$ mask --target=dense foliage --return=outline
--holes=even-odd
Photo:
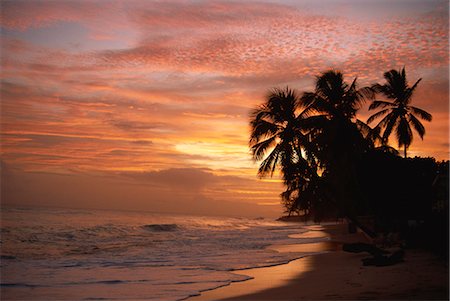
[[[442,193],[448,197],[448,186],[436,185],[437,178],[448,177],[448,163],[439,163],[431,158],[406,158],[407,150],[413,139],[413,129],[423,139],[426,129],[419,120],[432,121],[432,114],[411,105],[413,94],[421,79],[409,87],[404,68],[399,71],[391,70],[384,74],[386,83],[359,88],[356,79],[347,84],[341,72],[330,70],[316,77],[315,91],[300,93],[288,88],[271,90],[265,102],[251,113],[251,125],[250,146],[254,159],[261,162],[259,176],[271,176],[278,169],[287,188],[281,195],[283,205],[289,215],[296,213],[317,219],[334,216],[343,216],[353,221],[369,235],[374,236],[376,231],[390,231],[403,227],[407,222],[428,220],[435,214],[445,212],[445,205],[438,210],[436,194]],[[367,124],[357,118],[357,113],[367,101],[371,110],[382,109],[370,117]],[[404,158],[400,157],[396,149],[387,144],[393,132],[399,147],[403,147]],[[358,221],[361,214],[374,216],[375,224],[370,227]],[[377,125],[372,128],[368,124],[381,117]]]

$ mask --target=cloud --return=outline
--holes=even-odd
[[[275,82],[283,73],[283,79],[288,82],[300,77],[311,76],[333,65],[340,68],[345,67],[353,72],[359,71],[364,76],[372,79],[381,66],[405,64],[419,66],[441,65],[443,59],[447,58],[448,48],[444,40],[448,40],[447,19],[431,4],[429,13],[379,22],[375,20],[365,21],[336,16],[312,15],[295,8],[277,4],[253,3],[238,7],[233,3],[221,2],[181,3],[160,3],[137,13],[136,22],[141,28],[141,39],[136,47],[121,50],[105,51],[100,54],[104,63],[112,68],[142,66],[147,66],[157,70],[170,70],[174,72],[215,73],[236,81],[250,77],[259,77],[263,74]],[[184,31],[189,27],[189,35]]]
[[[123,8],[121,1],[94,1],[88,0],[80,2],[74,1],[46,1],[8,0],[2,2],[2,18],[0,23],[2,27],[21,30],[25,30],[31,28],[47,27],[57,22],[91,22],[97,20],[97,25],[114,24],[114,21],[109,18],[112,15],[120,15],[120,12]],[[99,18],[99,12],[102,12],[106,18]],[[101,24],[98,20],[102,20]]]
[[[184,191],[189,190],[192,192],[199,193],[206,187],[219,181],[220,177],[214,175],[211,171],[197,168],[171,168],[166,170],[138,173],[126,173],[122,175],[151,184],[160,184],[175,189],[183,189]]]
[[[168,130],[168,128],[172,126],[171,125],[163,123],[141,122],[134,121],[128,120],[110,120],[109,122],[116,127],[127,132],[132,131],[140,131],[145,130],[143,131],[159,129],[164,130]]]
[[[257,205],[258,202],[265,203],[278,193],[273,191],[269,194],[266,186],[262,192],[256,192],[256,198],[242,199],[252,191],[252,187],[243,193],[232,191],[228,195],[239,194],[239,198],[227,198],[226,191],[234,185],[240,187],[241,178],[214,175],[210,171],[199,169],[172,169],[149,173],[134,173],[120,174],[116,176],[100,174],[95,175],[79,173],[47,173],[25,172],[21,169],[2,162],[1,170],[2,182],[2,204],[54,206],[63,207],[75,207],[128,210],[138,210],[175,213],[194,214],[248,216],[278,216],[277,208]],[[181,189],[176,189],[180,185],[186,185]],[[184,184],[176,181],[188,181]],[[244,179],[247,185],[252,183]]]
[[[325,3],[315,1],[257,2],[213,1],[2,1],[2,17],[1,96],[2,156],[6,162],[33,174],[33,181],[38,181],[35,172],[121,175],[120,181],[128,181],[126,185],[140,185],[147,196],[153,188],[167,200],[171,189],[182,195],[182,189],[212,201],[220,199],[271,202],[279,198],[273,187],[268,191],[254,180],[257,167],[251,161],[247,146],[248,134],[248,111],[263,101],[267,90],[276,86],[289,86],[305,92],[314,88],[314,76],[330,68],[343,70],[347,80],[356,77],[362,86],[382,81],[383,72],[406,66],[410,81],[423,77],[413,100],[414,104],[431,112],[436,118],[428,125],[424,143],[416,138],[410,153],[448,158],[448,4],[442,1],[411,2],[366,1],[370,10],[355,0],[344,0]],[[56,39],[63,35],[66,47]],[[152,188],[144,188],[144,178],[149,184]],[[369,113],[363,110],[360,115],[365,118]],[[118,194],[126,196],[125,189]],[[369,16],[374,11],[377,17]],[[228,179],[224,175],[237,177]]]

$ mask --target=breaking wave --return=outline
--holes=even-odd
[[[150,225],[145,225],[142,227],[146,230],[157,232],[170,232],[175,231],[179,229],[179,226],[176,224],[148,224]]]

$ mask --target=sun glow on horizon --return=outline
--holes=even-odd
[[[409,151],[410,155],[433,156],[440,160],[449,159],[448,6],[445,1],[437,0],[411,5],[403,1],[388,3],[370,0],[363,5],[356,0],[349,0],[345,7],[334,1],[317,2],[313,0],[239,3],[232,1],[83,1],[74,5],[69,1],[3,1],[1,27],[1,135],[2,175],[18,181],[8,191],[11,203],[20,203],[29,195],[41,194],[75,204],[76,197],[66,197],[65,192],[52,193],[52,181],[71,186],[59,177],[72,177],[74,185],[87,188],[90,180],[93,194],[117,199],[117,206],[127,207],[127,188],[136,187],[135,206],[145,208],[171,207],[180,198],[209,200],[215,210],[223,202],[260,204],[265,213],[277,215],[282,209],[267,205],[278,203],[282,181],[277,173],[271,178],[257,179],[258,164],[252,160],[248,144],[250,111],[263,102],[268,89],[288,86],[301,92],[313,90],[315,75],[331,68],[342,70],[348,82],[356,76],[362,86],[383,80],[383,72],[406,66],[409,80],[423,78],[413,99],[414,104],[434,114],[433,122],[425,124],[426,134],[423,142],[416,135]],[[112,196],[108,191],[109,184],[124,189]],[[366,107],[359,113],[365,122],[369,114]],[[25,192],[17,192],[18,187],[24,187]]]

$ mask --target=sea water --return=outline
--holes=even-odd
[[[228,285],[233,282],[249,280],[246,276],[232,272],[243,269],[281,264],[308,254],[290,253],[280,253],[266,248],[270,245],[313,242],[309,239],[293,238],[288,236],[306,231],[301,224],[280,222],[261,218],[256,219],[217,217],[207,217],[95,210],[16,208],[2,208],[1,217],[1,299],[8,300],[94,300],[117,299],[183,300],[200,292]],[[322,240],[327,238],[317,238],[312,241]]]

